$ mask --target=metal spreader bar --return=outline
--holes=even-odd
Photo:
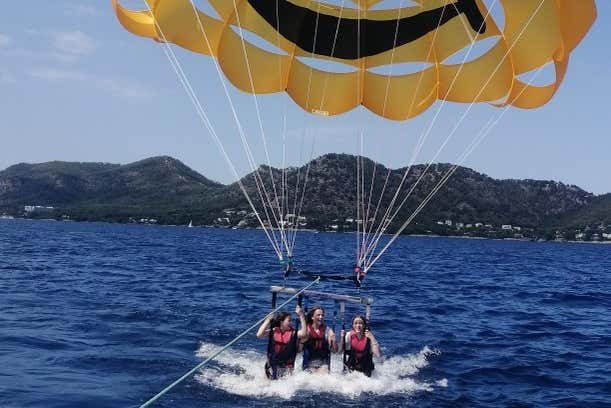
[[[373,304],[373,298],[369,297],[359,297],[314,291],[305,290],[301,293],[303,297],[311,298],[324,299],[331,299],[336,300],[342,302],[362,304],[368,307]],[[294,294],[298,292],[298,289],[288,287],[278,286],[271,286],[270,291],[272,292],[272,296],[279,293],[290,294]]]

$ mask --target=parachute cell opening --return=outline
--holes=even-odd
[[[502,39],[500,36],[495,36],[475,41],[473,44],[458,51],[442,61],[443,64],[448,65],[460,65],[476,61],[487,54],[497,46]]]
[[[274,43],[263,38],[256,34],[256,33],[249,30],[233,25],[232,24],[231,28],[236,35],[241,35],[244,40],[254,46],[262,50],[278,55],[288,56],[287,52],[278,46],[278,43]]]
[[[408,62],[404,63],[390,64],[370,68],[366,71],[381,75],[390,76],[399,76],[420,73],[433,66],[433,64],[426,62]]]

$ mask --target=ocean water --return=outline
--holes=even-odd
[[[158,407],[356,407],[611,407],[611,246],[607,245],[401,237],[368,275],[362,294],[374,297],[371,326],[384,351],[373,378],[342,374],[337,357],[330,375],[310,375],[300,372],[276,383],[264,379],[265,343],[251,334],[157,401]],[[269,285],[282,284],[281,272],[262,231],[18,220],[0,220],[0,407],[137,407],[270,311]],[[297,240],[297,264],[310,271],[349,272],[353,261],[355,235],[300,233]],[[321,283],[314,290],[355,295],[357,291],[347,283]],[[319,302],[325,306],[327,324],[339,329],[342,320],[334,303]],[[295,278],[287,283],[301,288],[309,282]],[[363,311],[351,306],[345,318]]]

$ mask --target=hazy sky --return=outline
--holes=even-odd
[[[109,0],[4,1],[0,21],[0,170],[20,162],[34,163],[54,160],[126,163],[157,155],[173,156],[211,179],[227,183],[236,180],[184,92],[160,44],[128,34],[115,19]],[[555,98],[545,107],[531,111],[512,109],[507,111],[493,131],[463,164],[495,178],[518,178],[549,179],[577,185],[596,194],[611,192],[611,103],[611,1],[601,0],[597,2],[599,17],[592,30],[572,56],[567,77]],[[410,163],[418,137],[428,128],[440,105],[435,105],[416,120],[400,123],[382,120],[362,108],[332,119],[306,115],[283,94],[258,98],[265,135],[265,144],[261,136],[253,98],[232,88],[230,92],[258,164],[267,162],[264,146],[267,145],[271,164],[276,166],[301,164],[326,152],[362,153],[390,167],[402,167]],[[188,53],[174,47],[180,62],[213,123],[240,175],[250,170],[226,99],[210,58]],[[456,162],[479,129],[501,112],[484,104],[473,109],[437,157],[437,152],[454,125],[466,111],[467,105],[445,104],[415,162]],[[126,6],[143,8],[141,0],[124,0]],[[286,142],[283,142],[283,118],[286,112]],[[362,128],[365,132],[362,145],[357,141]],[[204,0],[195,3],[204,8]]]

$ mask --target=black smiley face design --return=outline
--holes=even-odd
[[[458,0],[442,7],[424,11],[413,16],[390,20],[382,20],[343,18],[317,12],[309,8],[298,6],[286,0],[247,0],[251,7],[258,13],[285,38],[304,50],[317,55],[352,60],[375,55],[412,42],[422,37],[460,15],[464,14],[474,32],[484,33],[486,29],[485,21],[474,0]]]

